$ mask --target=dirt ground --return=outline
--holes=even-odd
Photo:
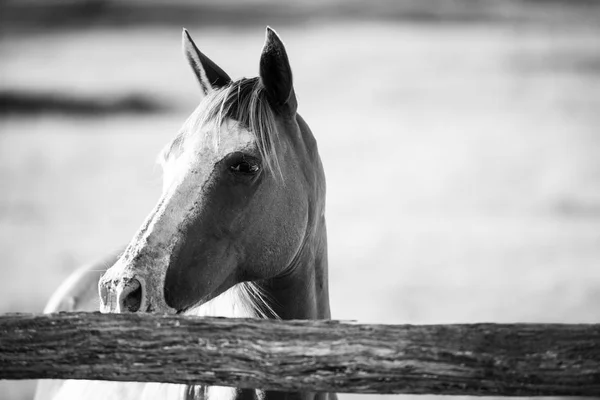
[[[334,318],[372,323],[535,322],[600,322],[600,59],[598,26],[538,26],[499,24],[338,23],[275,27],[287,45],[294,72],[299,109],[317,137],[328,180],[328,220],[331,304]],[[152,113],[87,116],[58,113],[0,115],[0,312],[40,312],[52,291],[76,267],[99,258],[129,240],[159,197],[161,174],[154,158],[195,106],[198,88],[181,54],[179,29],[142,28],[113,30],[91,28],[74,34],[24,35],[0,42],[0,90],[63,92],[76,98],[107,98],[134,93],[159,103],[163,111]],[[233,77],[256,76],[265,27],[231,29],[188,26],[198,45]],[[31,398],[32,382],[0,382],[0,398],[17,400]]]

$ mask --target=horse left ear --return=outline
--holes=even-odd
[[[231,82],[231,78],[217,65],[200,51],[197,47],[186,29],[184,27],[182,35],[182,39],[183,51],[201,86],[204,95],[215,89],[223,87]]]
[[[266,31],[266,40],[261,54],[259,72],[260,78],[267,91],[271,104],[277,111],[292,115],[295,114],[297,107],[297,102],[293,86],[292,73],[287,54],[283,43],[274,30],[267,26]]]

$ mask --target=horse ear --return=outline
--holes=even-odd
[[[293,86],[292,73],[287,54],[283,43],[274,30],[267,26],[266,31],[266,38],[260,60],[259,74],[262,82],[267,91],[271,103],[276,110],[291,114],[295,114],[297,107],[297,102]]]
[[[200,52],[186,29],[183,29],[182,40],[183,50],[186,57],[202,88],[204,95],[215,89],[223,87],[230,83],[231,79],[221,68],[201,52]]]

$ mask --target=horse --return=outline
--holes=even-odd
[[[92,264],[74,273],[53,296],[45,312],[99,310],[104,313],[133,313],[140,312],[229,317],[292,319],[329,319],[327,241],[325,217],[325,177],[315,138],[306,122],[298,113],[291,68],[284,44],[274,30],[267,26],[266,39],[260,57],[258,77],[233,80],[215,63],[199,50],[187,31],[183,30],[183,50],[201,89],[201,102],[159,156],[163,171],[163,189],[157,204],[128,245],[99,264]],[[160,399],[337,399],[334,393],[290,393],[196,385],[125,382],[72,381],[39,381],[36,399],[87,398]]]

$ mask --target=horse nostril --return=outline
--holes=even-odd
[[[121,311],[130,312],[135,312],[139,311],[141,305],[142,299],[142,286],[139,280],[134,278],[125,286],[119,297],[119,303]]]

